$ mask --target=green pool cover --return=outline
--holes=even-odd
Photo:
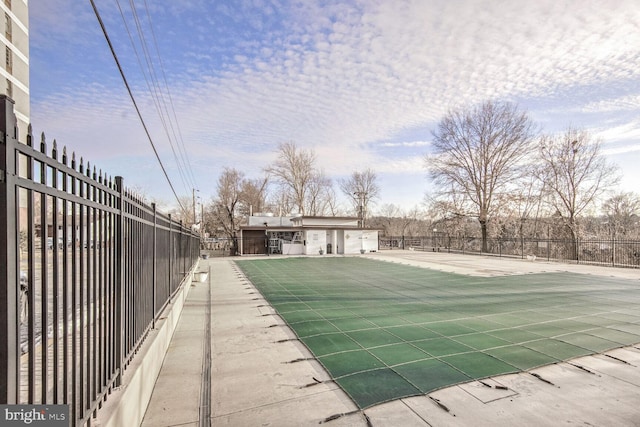
[[[397,398],[423,394],[451,385],[502,374],[512,373],[640,342],[640,281],[564,273],[551,273],[494,277],[472,277],[356,257],[327,258],[288,258],[236,261],[239,267],[336,381],[361,409]]]

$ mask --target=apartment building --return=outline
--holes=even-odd
[[[27,129],[30,119],[29,72],[29,39],[28,16],[28,0],[0,0],[0,8],[5,18],[0,20],[0,47],[2,51],[0,55],[4,55],[5,60],[0,62],[0,93],[4,93],[15,101],[15,111],[18,123],[20,142],[26,142]]]

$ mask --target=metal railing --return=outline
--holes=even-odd
[[[19,144],[12,99],[0,94],[0,404],[70,404],[72,425],[88,425],[108,394],[121,382],[122,376],[163,309],[195,266],[199,255],[199,237],[124,189],[122,177],[113,180],[72,155],[70,160],[64,148],[60,154],[54,141],[50,156],[43,136],[38,148],[33,147],[31,132],[27,136],[27,144]]]
[[[398,236],[384,237],[379,238],[379,250],[407,249],[423,251],[442,251],[466,253],[481,253],[500,256],[553,260],[558,261],[632,268],[640,268],[640,241],[634,240],[612,239],[580,239],[576,240],[560,239],[520,238],[487,239],[487,252],[482,252],[482,239],[478,237],[453,237],[442,233],[436,235],[417,237]]]

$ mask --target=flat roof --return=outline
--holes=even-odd
[[[240,229],[241,231],[245,230],[264,231],[292,231],[315,230],[325,230],[329,229],[336,230],[351,230],[374,231],[381,231],[381,229],[367,228],[359,228],[355,226],[341,225],[318,225],[286,226],[241,226]]]

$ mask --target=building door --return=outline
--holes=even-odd
[[[254,254],[267,254],[267,240],[265,232],[262,230],[243,230],[243,255]]]

